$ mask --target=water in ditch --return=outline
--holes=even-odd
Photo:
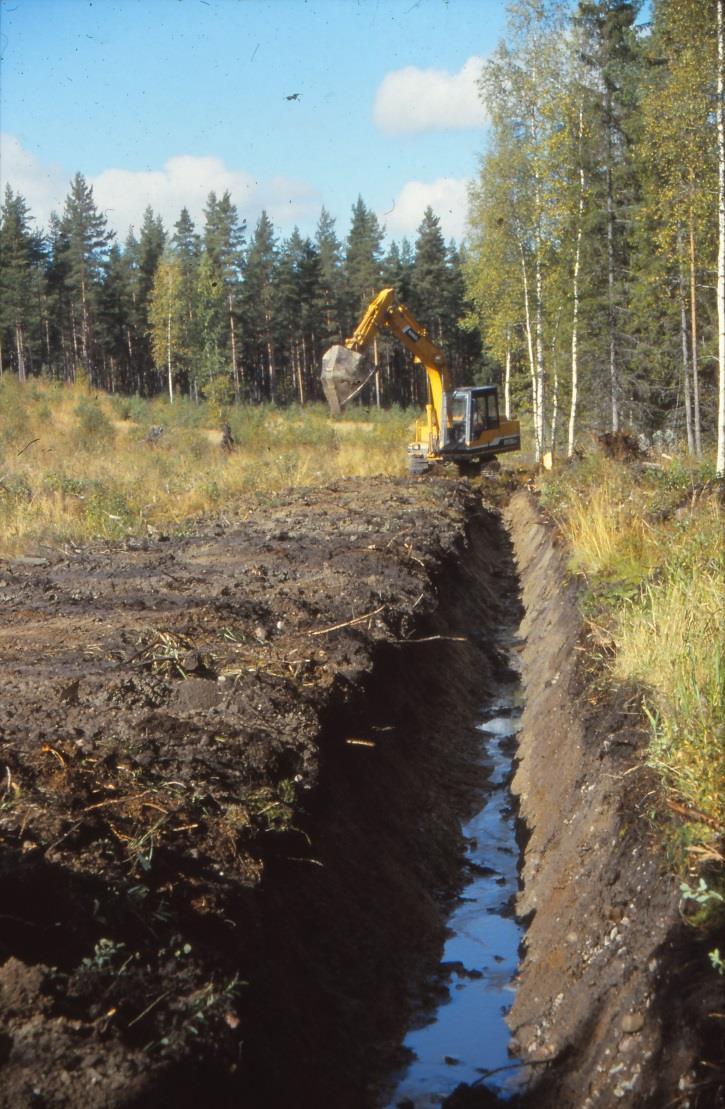
[[[510,1034],[504,1019],[512,1002],[522,931],[512,912],[518,884],[519,850],[516,839],[516,818],[509,786],[521,707],[520,685],[505,686],[486,711],[479,726],[483,740],[483,763],[491,770],[484,807],[462,827],[466,840],[466,869],[469,877],[448,923],[449,936],[444,949],[442,967],[448,995],[432,1017],[409,1033],[403,1045],[412,1053],[412,1062],[394,1078],[394,1092],[386,1098],[386,1106],[425,1109],[439,1105],[461,1082],[484,1085],[503,1099],[514,1094],[518,1084],[518,1068],[507,1052]]]

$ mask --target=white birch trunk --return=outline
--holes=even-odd
[[[689,356],[685,280],[682,257],[682,233],[678,230],[678,259],[679,281],[680,323],[682,359],[683,385],[688,455],[695,455],[695,444],[693,431],[692,412],[691,377]]]
[[[511,406],[510,389],[511,367],[510,333],[507,329],[506,338],[505,371],[504,382],[504,412],[506,420],[511,420]]]
[[[551,421],[549,443],[549,447],[553,460],[556,442],[556,434],[558,429],[559,391],[558,350],[558,331],[561,314],[561,309],[558,310],[554,327],[551,348],[551,363],[553,370]]]
[[[717,288],[719,381],[718,425],[716,471],[719,477],[725,477],[725,90],[724,83],[725,61],[725,31],[723,25],[723,5],[720,1],[717,5],[718,64],[718,94],[717,117],[719,175],[718,202],[718,265]]]
[[[568,432],[567,457],[573,457],[575,445],[578,398],[578,331],[579,309],[579,284],[585,191],[585,176],[581,148],[583,137],[583,108],[580,106],[578,131],[580,160],[579,171],[579,198],[575,253],[572,280],[572,302],[571,373],[571,393]]]
[[[167,316],[167,371],[169,398],[170,403],[173,404],[174,399],[173,388],[172,351],[171,333],[172,313],[171,305],[170,304]]]
[[[535,449],[535,461],[540,461],[542,444],[539,439],[539,428],[538,395],[536,375],[536,364],[534,354],[534,347],[531,323],[530,303],[525,256],[522,243],[519,243],[522,268],[526,332],[532,390],[532,401]]]
[[[690,290],[691,312],[690,319],[693,401],[693,415],[695,450],[697,456],[701,455],[701,423],[700,410],[698,340],[697,336],[698,324],[696,289],[696,260],[695,251],[694,228],[691,215],[690,224]]]
[[[536,342],[536,378],[538,422],[537,433],[537,440],[539,444],[539,453],[543,452],[545,438],[544,383],[545,371],[543,325],[543,284],[540,247],[537,236],[536,279],[536,301],[535,320]]]

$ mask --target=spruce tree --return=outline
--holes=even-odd
[[[108,365],[108,371],[105,386],[110,391],[131,392],[136,386],[132,356],[132,346],[129,341],[130,322],[133,316],[133,284],[129,256],[114,243],[109,252],[99,299],[99,325],[102,342]]]
[[[253,399],[265,398],[275,402],[277,391],[277,367],[275,345],[275,327],[277,246],[273,224],[264,210],[255,228],[244,262],[244,282],[242,292],[242,313],[245,361],[250,370],[250,385]]]
[[[382,286],[382,246],[384,233],[375,214],[365,204],[359,196],[352,210],[352,220],[346,244],[344,271],[346,298],[346,319],[345,333],[350,334],[361,313]]]
[[[399,302],[409,306],[412,306],[411,293],[414,256],[412,245],[407,238],[403,238],[401,242],[393,241],[390,246],[383,260],[381,277],[383,286],[394,288]]]
[[[436,342],[443,342],[454,326],[454,315],[453,300],[446,246],[440,226],[440,220],[428,205],[418,229],[410,283],[410,308]]]
[[[323,305],[323,328],[321,340],[326,346],[344,339],[343,329],[344,323],[344,298],[341,246],[335,231],[335,220],[323,205],[316,230],[315,243],[319,258],[321,290]]]
[[[195,229],[194,223],[187,209],[183,208],[179,218],[174,227],[174,234],[171,241],[171,254],[178,263],[179,273],[178,297],[180,302],[180,328],[179,351],[177,367],[177,382],[182,390],[189,391],[191,387],[193,364],[196,355],[194,317],[198,270],[201,254],[201,240]]]
[[[95,385],[100,363],[96,329],[99,294],[109,247],[115,235],[108,230],[106,218],[97,210],[92,189],[81,173],[77,173],[71,183],[70,191],[66,199],[56,241],[57,261],[67,297],[64,306],[69,314],[66,326],[70,336],[74,367],[82,366],[91,381]]]
[[[243,261],[243,250],[245,223],[240,223],[237,210],[227,189],[219,200],[214,192],[210,193],[204,210],[205,220],[203,239],[204,250],[223,287],[227,305],[225,333],[223,339],[225,354],[231,366],[234,385],[235,399],[240,400],[242,386],[238,347],[239,296]]]
[[[136,350],[137,372],[148,382],[147,389],[153,393],[163,379],[156,375],[157,384],[152,385],[150,380],[155,372],[153,353],[151,347],[150,322],[149,312],[156,274],[166,243],[166,233],[160,216],[155,215],[150,206],[145,209],[135,252],[135,273],[134,310],[136,334]]]
[[[628,350],[631,346],[629,311],[629,278],[632,246],[631,237],[632,221],[639,198],[639,188],[632,148],[637,122],[637,100],[641,74],[642,57],[635,26],[641,0],[580,0],[576,21],[580,30],[587,83],[592,95],[594,110],[588,123],[597,131],[599,172],[592,182],[592,205],[598,211],[604,278],[600,294],[601,309],[606,318],[607,349],[605,370],[611,431],[619,431],[625,407],[631,408],[634,398],[629,382]]]

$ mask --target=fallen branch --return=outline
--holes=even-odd
[[[330,633],[330,632],[362,623],[383,611],[386,605],[381,605],[373,611],[352,619],[329,627],[308,632],[309,636],[318,636]]]
[[[458,642],[469,642],[468,637],[460,636],[433,635],[425,637],[404,639],[396,639],[391,642],[402,645],[411,644],[424,643],[439,640]]]
[[[172,992],[171,988],[157,997],[150,1005],[133,1019],[127,1026],[128,1029],[139,1021],[145,1016],[158,1004]]]
[[[720,833],[725,832],[725,825],[716,819],[707,815],[696,809],[687,807],[672,800],[668,799],[666,803],[671,810],[680,815],[697,823],[702,823]]]
[[[17,452],[18,456],[22,455],[30,446],[39,441],[39,437],[36,437],[28,442],[21,450]]]
[[[147,795],[151,790],[146,790],[140,793],[123,797],[107,799],[107,800],[93,804],[81,810],[84,813],[99,809],[99,808],[114,804],[119,804],[136,800]]]

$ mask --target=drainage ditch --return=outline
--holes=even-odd
[[[522,708],[519,681],[503,686],[487,707],[479,728],[483,740],[481,761],[489,777],[484,806],[463,824],[466,881],[448,921],[448,933],[439,970],[445,996],[432,1017],[425,1016],[407,1035],[403,1047],[412,1054],[412,1061],[397,1078],[386,1102],[390,1108],[423,1109],[436,1106],[460,1084],[485,1086],[503,1099],[515,1092],[520,1083],[519,1066],[511,1061],[509,1052],[510,1032],[505,1021],[511,1002],[523,931],[514,914],[519,881],[520,852],[517,840],[516,814],[510,789],[516,740]]]

